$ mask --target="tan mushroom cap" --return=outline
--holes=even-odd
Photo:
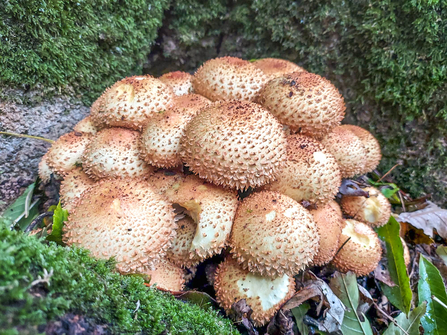
[[[307,71],[294,63],[283,59],[273,58],[265,58],[263,59],[259,59],[251,63],[259,69],[271,79],[279,77],[289,73],[298,72],[303,72]]]
[[[315,74],[304,72],[299,72],[285,75],[269,81],[261,91],[259,97],[258,101],[274,115],[283,124],[288,126],[293,130],[298,131],[302,134],[318,138],[320,138],[331,131],[335,127],[339,125],[344,116],[345,106],[343,98],[334,85],[333,85],[326,79]]]
[[[320,245],[318,253],[315,256],[312,263],[317,266],[321,266],[330,262],[335,255],[338,249],[339,241],[344,223],[342,218],[330,204],[326,204],[326,205],[310,211],[318,228],[318,230],[320,237]]]
[[[189,121],[203,108],[211,104],[211,101],[197,94],[189,94],[174,98],[173,106],[167,110],[159,113],[151,118],[145,126],[141,135],[140,149],[142,158],[148,163],[157,167],[169,168],[181,165],[180,151],[181,147],[180,142]]]
[[[60,138],[53,143],[47,154],[46,160],[48,165],[53,171],[62,176],[66,175],[67,173],[75,168],[77,164],[81,164],[81,157],[92,137],[92,134],[77,132],[71,132],[61,136]]]
[[[341,176],[339,168],[335,158],[324,147],[320,142],[309,137],[301,135],[292,135],[287,137],[287,157],[284,168],[280,172],[276,180],[265,186],[266,190],[276,191],[286,195],[299,202],[305,200],[314,203],[323,204],[334,198],[341,184]]]
[[[318,229],[311,214],[301,205],[287,196],[277,192],[263,191],[251,194],[240,203],[237,210],[230,239],[230,244],[233,255],[244,268],[262,275],[277,277],[286,274],[293,276],[310,263],[318,251],[319,245]]]
[[[332,207],[342,219],[343,215],[340,205],[335,201],[335,200],[331,200],[326,204]]]
[[[389,220],[391,213],[391,205],[385,196],[377,189],[373,187],[369,187],[362,189],[367,192],[368,192],[370,197],[368,198],[361,196],[344,196],[341,201],[341,207],[344,212],[358,221],[364,222],[374,228],[385,225]]]
[[[367,130],[357,126],[353,125],[342,125],[341,127],[349,130],[355,134],[362,142],[366,150],[365,165],[364,169],[361,174],[367,173],[373,171],[379,164],[382,156],[381,151],[380,145],[376,138]]]
[[[404,262],[406,266],[407,269],[409,265],[411,261],[411,259],[409,249],[405,241],[402,237],[400,237],[402,244],[403,248]]]
[[[268,322],[285,302],[292,297],[295,292],[295,282],[293,277],[287,275],[283,275],[274,279],[249,272],[241,268],[234,260],[227,258],[224,262],[220,264],[216,272],[214,286],[218,303],[224,308],[227,313],[231,310],[231,306],[243,298],[253,311],[251,317],[256,327],[262,326]]]
[[[343,178],[350,178],[360,174],[365,170],[366,157],[367,153],[362,141],[352,132],[345,128],[340,126],[335,128],[327,135],[323,138],[322,143],[326,148],[336,159],[339,165],[341,173]]]
[[[89,115],[77,123],[74,127],[74,131],[78,132],[82,132],[87,133],[96,134],[98,130],[96,126],[93,123],[92,117]]]
[[[153,171],[152,167],[148,165],[145,161],[140,158],[139,143],[140,133],[136,131],[124,128],[116,128],[106,128],[98,132],[88,146],[82,158],[83,167],[85,172],[92,178],[121,177],[142,177],[149,176]]]
[[[273,116],[259,105],[250,102],[233,100],[225,102],[218,102],[209,107],[204,109],[193,118],[187,126],[181,142],[182,146],[181,156],[183,161],[196,173],[201,177],[215,184],[243,190],[249,187],[261,186],[275,179],[284,163],[286,151],[286,139],[281,126]]]
[[[53,174],[54,178],[57,179],[63,179],[49,167],[47,159],[48,159],[48,152],[44,154],[44,155],[39,163],[38,168],[38,174],[40,178],[44,184],[48,183],[51,179],[51,175]]]
[[[60,192],[60,197],[61,201],[65,208],[71,213],[74,204],[81,196],[81,194],[96,183],[93,179],[89,178],[87,174],[83,171],[81,167],[77,167],[76,169],[72,170],[66,175],[64,179],[61,183]]]
[[[193,87],[195,92],[204,96],[213,101],[222,100],[230,100],[235,99],[252,101],[257,95],[263,86],[269,79],[263,72],[248,61],[233,57],[223,57],[209,60],[202,65],[196,72],[192,80]]]
[[[185,271],[181,267],[177,266],[165,259],[161,259],[160,262],[155,265],[155,269],[143,271],[142,273],[150,276],[150,285],[156,285],[157,288],[159,288],[170,291],[182,291],[184,287],[185,281]]]
[[[180,96],[189,94],[193,93],[192,80],[193,76],[188,73],[180,71],[173,71],[175,72],[170,72],[163,75],[158,78],[162,82],[172,87],[173,91],[176,96]]]
[[[142,179],[103,179],[94,186],[84,192],[80,200],[76,203],[67,223],[64,227],[64,241],[69,245],[75,245],[84,247],[90,251],[94,257],[106,259],[115,256],[118,270],[123,273],[143,271],[148,267],[154,266],[165,254],[175,233],[176,223],[171,205],[162,197],[154,192],[149,183]]]
[[[171,104],[174,94],[171,87],[159,80],[148,75],[144,76],[135,76],[122,79],[106,90],[103,94],[91,107],[91,116],[96,126],[117,127],[123,127],[137,130],[141,130],[147,120],[157,112],[165,109]]]
[[[367,225],[361,222],[353,220],[345,220],[345,225],[342,232],[338,248],[342,247],[332,261],[338,270],[345,273],[351,270],[359,276],[367,275],[376,268],[381,258],[382,252],[379,239],[376,233]]]

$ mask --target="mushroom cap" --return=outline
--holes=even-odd
[[[92,117],[89,115],[77,123],[74,127],[74,131],[78,132],[82,132],[87,133],[96,134],[98,130],[96,126],[93,123]]]
[[[106,128],[98,132],[87,147],[82,157],[82,161],[84,170],[91,178],[122,177],[142,177],[147,176],[154,171],[145,161],[140,158],[139,143],[140,133],[136,131],[124,128],[114,128]]]
[[[64,208],[71,212],[73,208],[73,204],[81,197],[81,194],[96,183],[95,180],[91,179],[82,169],[81,167],[77,167],[69,172],[61,183],[60,190],[60,198]]]
[[[343,218],[343,214],[340,206],[335,200],[331,200],[326,204],[332,207],[337,213],[341,218]]]
[[[134,179],[104,179],[84,192],[81,198],[76,202],[67,222],[64,226],[63,240],[69,245],[75,245],[84,247],[90,251],[94,257],[107,259],[114,256],[118,263],[116,268],[123,273],[144,271],[146,267],[153,267],[165,254],[175,233],[176,223],[171,205],[161,196],[155,193],[147,181],[138,178]]]
[[[341,127],[349,130],[355,134],[362,142],[366,150],[365,165],[363,172],[361,174],[367,173],[373,171],[379,164],[382,156],[381,151],[380,145],[376,138],[367,130],[357,126],[353,125],[342,125]]]
[[[236,99],[253,101],[263,86],[269,79],[263,72],[248,61],[233,57],[223,57],[209,60],[202,65],[196,72],[192,80],[193,87],[195,92],[204,96],[213,101],[222,100],[229,100]]]
[[[319,245],[318,229],[311,214],[301,205],[289,197],[276,192],[262,191],[250,195],[239,204],[236,214],[230,239],[230,244],[232,252],[244,269],[264,275],[274,277],[281,276],[285,274],[292,276],[296,274],[312,261],[318,251]]]
[[[81,157],[92,137],[92,134],[91,134],[74,131],[63,135],[53,143],[48,152],[46,160],[48,165],[53,171],[62,176],[66,175],[67,173],[75,168],[77,164],[81,164]]]
[[[115,127],[123,127],[137,130],[141,130],[148,118],[152,117],[158,111],[164,110],[170,105],[174,95],[171,87],[159,80],[148,75],[143,76],[135,76],[126,78],[119,81],[105,91],[102,96],[95,101],[91,108],[91,116],[96,126]]]
[[[157,167],[169,168],[181,165],[180,150],[181,148],[180,141],[185,131],[186,126],[191,119],[203,108],[209,105],[211,101],[197,94],[189,94],[174,98],[173,106],[167,110],[159,113],[151,118],[145,126],[141,135],[140,149],[142,158],[148,163]]]
[[[227,313],[231,310],[231,306],[243,298],[253,311],[251,317],[256,327],[260,327],[268,322],[285,302],[292,297],[295,292],[295,282],[293,276],[283,275],[276,278],[272,278],[255,274],[241,268],[234,260],[227,258],[224,262],[220,264],[216,272],[214,286],[218,303],[224,308]]]
[[[410,264],[411,260],[409,249],[405,241],[401,236],[400,238],[402,243],[403,249],[404,258],[404,262],[407,268],[408,268],[409,264]]]
[[[342,247],[332,261],[338,270],[345,273],[351,270],[359,276],[367,275],[377,267],[382,255],[382,251],[379,239],[374,230],[367,225],[361,222],[353,220],[345,220],[345,225],[342,231],[338,248]],[[351,239],[347,241],[349,237]]]
[[[367,187],[362,190],[369,193],[369,198],[361,196],[343,196],[341,203],[342,210],[348,215],[359,221],[363,222],[374,228],[385,225],[389,220],[391,213],[391,205],[386,197],[377,189],[373,187]]]
[[[336,195],[341,184],[341,176],[339,167],[333,155],[328,152],[321,143],[309,137],[302,135],[292,135],[287,137],[287,157],[284,168],[280,172],[277,179],[264,187],[267,190],[276,191],[286,195],[299,202],[303,200],[306,200],[312,203],[324,204]]]
[[[182,146],[181,156],[183,161],[196,173],[201,177],[215,184],[243,190],[249,187],[261,186],[275,179],[283,165],[286,154],[286,139],[281,126],[273,116],[259,105],[250,102],[233,100],[215,103],[211,106],[200,111],[188,124],[181,142]]]
[[[330,262],[335,255],[338,249],[339,241],[344,223],[342,218],[330,204],[324,205],[315,210],[310,210],[311,213],[317,226],[320,237],[320,247],[312,262],[315,266],[321,266]]]
[[[323,138],[322,143],[326,148],[336,159],[339,165],[342,176],[342,178],[349,178],[362,173],[365,169],[365,164],[367,152],[363,143],[355,134],[345,127],[340,126],[335,128]]]
[[[175,72],[170,72],[163,75],[158,78],[162,82],[172,87],[173,91],[176,96],[180,96],[189,94],[193,93],[192,80],[193,76],[188,73],[180,71],[173,71]]]
[[[344,116],[345,106],[343,98],[334,85],[326,79],[315,74],[304,72],[300,72],[283,75],[268,82],[261,91],[259,97],[258,101],[274,115],[283,124],[288,126],[293,130],[298,131],[302,134],[318,138],[320,138],[329,132],[333,128],[339,125]]]
[[[148,269],[140,273],[150,276],[150,285],[156,285],[157,288],[159,288],[170,291],[182,291],[184,287],[185,281],[185,271],[181,267],[177,266],[165,259],[161,259],[159,263],[156,264],[154,269]]]
[[[46,184],[51,180],[51,175],[53,174],[56,179],[63,179],[53,171],[48,164],[48,153],[49,152],[45,153],[38,165],[38,174],[43,183]]]
[[[262,59],[259,59],[251,63],[260,70],[271,79],[279,77],[289,73],[298,72],[307,72],[304,69],[292,62],[283,59],[273,58],[266,58]]]

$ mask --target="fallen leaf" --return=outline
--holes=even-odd
[[[392,322],[383,335],[420,335],[419,326],[421,318],[426,312],[426,303],[424,302],[419,306],[411,311],[407,317],[404,313],[400,313],[395,320],[395,321],[400,327],[397,326]]]
[[[351,196],[363,196],[367,198],[369,198],[369,193],[365,191],[356,183],[351,180],[347,179],[343,179],[341,187],[340,185],[339,191],[342,195]]]
[[[386,266],[387,258],[383,257],[374,271],[374,278],[387,285],[391,287],[397,286],[396,285],[392,280],[390,276],[389,272]]]
[[[304,322],[304,318],[306,314],[310,308],[310,305],[307,303],[302,303],[302,304],[295,308],[291,309],[291,311],[295,319],[297,327],[301,335],[302,334],[309,334],[309,329],[305,323]]]

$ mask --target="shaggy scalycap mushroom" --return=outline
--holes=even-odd
[[[71,171],[66,175],[61,183],[60,192],[60,198],[64,208],[71,212],[72,209],[75,202],[80,198],[82,193],[91,187],[96,183],[93,179],[89,178],[87,174],[83,171],[81,167],[77,167],[77,168]]]
[[[96,126],[93,123],[92,117],[90,115],[88,116],[77,123],[74,127],[74,131],[78,132],[82,132],[87,133],[96,134],[98,130]]]
[[[339,125],[344,116],[345,106],[343,98],[335,87],[326,79],[315,74],[304,72],[299,72],[285,75],[269,81],[261,91],[258,101],[274,115],[278,118],[279,122],[302,134],[317,138],[321,138],[333,128]]]
[[[262,326],[271,320],[271,319],[283,304],[295,294],[295,282],[292,276],[283,275],[274,279],[249,272],[241,268],[234,260],[227,258],[224,262],[220,264],[216,272],[214,286],[218,303],[224,308],[227,313],[231,310],[231,306],[243,298],[253,311],[251,317],[256,327]]]
[[[142,177],[149,176],[153,170],[145,161],[140,158],[139,143],[140,133],[136,131],[128,129],[115,127],[116,128],[107,128],[99,131],[89,144],[82,158],[82,162],[84,170],[90,177],[96,179],[110,177]]]
[[[38,174],[43,183],[46,184],[51,180],[51,175],[53,175],[55,179],[61,179],[61,177],[51,168],[49,166],[47,161],[48,157],[48,151],[41,159],[38,166]]]
[[[197,94],[189,94],[174,98],[172,107],[164,111],[159,113],[150,119],[142,131],[140,146],[141,156],[145,161],[154,166],[168,168],[181,165],[180,151],[181,147],[180,142],[189,121],[203,108],[211,104],[211,101]]]
[[[286,148],[286,139],[281,126],[273,116],[259,105],[244,101],[229,101],[216,103],[209,107],[204,109],[193,118],[187,126],[181,142],[182,146],[181,156],[184,162],[196,173],[201,177],[215,184],[243,190],[249,187],[261,186],[275,179],[284,163]]]
[[[259,69],[271,79],[279,77],[289,73],[298,72],[305,72],[305,70],[299,66],[292,62],[286,60],[274,58],[266,58],[260,59],[251,63]]]
[[[363,222],[374,228],[385,225],[389,220],[391,213],[391,205],[385,196],[377,189],[373,187],[367,187],[362,190],[369,193],[369,198],[361,196],[343,196],[341,203],[341,208],[347,215],[352,217],[356,220]]]
[[[174,235],[176,226],[172,207],[164,198],[153,191],[149,183],[141,179],[117,179],[113,180],[103,179],[94,186],[84,192],[80,200],[76,203],[68,221],[64,226],[63,240],[69,245],[81,246],[91,251],[93,256],[105,259],[115,256],[118,270],[124,273],[142,271],[158,262],[160,258],[164,257]]]
[[[141,130],[147,120],[157,112],[164,110],[170,105],[174,95],[171,87],[159,80],[148,75],[144,76],[137,76],[126,78],[116,83],[105,91],[101,97],[91,106],[91,116],[95,125],[109,127],[123,127],[137,130]]]
[[[149,269],[141,273],[150,276],[150,285],[156,285],[156,287],[164,290],[173,291],[182,291],[185,283],[185,271],[180,267],[173,264],[165,259],[161,259],[159,263],[156,264],[154,269]]]
[[[301,135],[292,135],[287,137],[287,158],[285,162],[285,166],[280,172],[276,180],[265,186],[266,190],[276,191],[286,195],[299,202],[305,200],[314,203],[323,204],[327,202],[336,195],[341,184],[341,176],[339,167],[335,159],[324,147],[321,143],[309,137]]]
[[[379,239],[376,233],[367,225],[361,222],[353,220],[345,220],[345,225],[342,231],[338,248],[341,248],[332,261],[338,270],[345,273],[351,271],[360,276],[366,275],[376,268],[381,258],[382,252]]]
[[[292,276],[296,274],[312,261],[319,249],[319,239],[318,230],[311,214],[301,205],[289,197],[276,192],[263,191],[251,194],[240,203],[237,210],[230,239],[230,245],[234,256],[243,267],[251,272],[273,277],[281,276],[285,274]]]
[[[193,86],[195,92],[204,96],[213,101],[222,100],[230,100],[235,99],[252,101],[257,95],[263,86],[269,79],[263,72],[248,61],[233,57],[223,57],[209,60],[200,67],[194,75],[192,82]]]
[[[193,93],[192,80],[192,75],[188,73],[180,71],[170,72],[165,74],[158,78],[162,82],[172,87],[173,91],[176,96],[179,96]]]

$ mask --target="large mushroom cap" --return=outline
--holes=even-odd
[[[162,82],[172,87],[173,91],[176,96],[180,96],[189,94],[193,93],[192,80],[192,75],[188,73],[180,71],[170,72],[165,74],[158,78]]]
[[[185,283],[185,271],[180,267],[173,264],[165,259],[161,259],[159,263],[156,264],[154,269],[148,269],[142,273],[150,276],[150,285],[156,285],[156,287],[164,290],[173,291],[182,291]]]
[[[119,179],[111,180],[103,179],[94,186],[84,192],[80,200],[76,203],[67,223],[64,227],[64,241],[69,245],[81,246],[91,251],[92,255],[99,258],[109,258],[114,256],[118,263],[117,267],[120,272],[129,272],[144,271],[146,267],[150,267],[157,263],[160,258],[164,256],[175,233],[175,225],[174,215],[171,205],[163,198],[152,190],[149,183],[141,179]]]
[[[381,258],[382,251],[378,237],[374,230],[365,224],[354,220],[345,220],[345,225],[342,231],[338,248],[341,248],[332,261],[339,271],[344,272],[352,271],[359,276],[367,275],[376,268]]]
[[[137,130],[141,130],[147,120],[157,112],[166,109],[170,104],[174,96],[174,94],[171,87],[159,80],[148,75],[144,76],[137,76],[126,78],[116,83],[105,91],[101,97],[91,106],[91,116],[96,126],[117,127],[123,127]]]
[[[210,60],[206,62],[198,69],[193,78],[192,83],[195,92],[204,96],[213,101],[237,99],[242,100],[253,100],[257,95],[263,86],[269,79],[263,72],[248,61],[233,57],[223,57]]]
[[[269,112],[256,104],[244,101],[230,101],[226,102],[219,102],[203,110],[194,117],[187,126],[182,141],[182,159],[191,169],[201,177],[215,184],[238,189],[261,186],[275,179],[283,165],[286,151],[286,139],[281,126]]]
[[[240,203],[237,210],[230,239],[230,244],[232,252],[242,266],[250,271],[270,276],[281,276],[285,273],[292,276],[296,274],[312,261],[319,248],[319,239],[318,230],[311,214],[301,205],[289,197],[276,192],[264,191],[252,194]]]
[[[344,116],[345,106],[343,98],[335,87],[326,79],[315,74],[304,72],[298,72],[285,75],[269,81],[261,91],[258,101],[274,115],[276,116],[281,123],[288,126],[293,130],[298,131],[302,134],[318,138],[320,138],[327,133],[333,128],[339,125]]]
[[[119,177],[142,177],[147,176],[152,173],[152,169],[145,161],[140,158],[139,145],[139,141],[140,133],[133,130],[122,128],[107,128],[98,132],[88,146],[82,158],[82,161],[85,172],[92,178]]]
[[[299,66],[292,62],[286,60],[274,58],[266,58],[262,59],[259,59],[251,63],[259,69],[271,79],[295,72],[305,72],[305,70]]]
[[[341,203],[341,207],[346,214],[352,217],[356,220],[363,222],[373,227],[379,227],[385,225],[389,220],[391,213],[391,205],[385,196],[377,189],[373,187],[368,187],[363,189],[365,191],[369,193],[369,198],[361,196],[343,196]]]
[[[265,186],[266,190],[276,191],[286,195],[299,202],[305,200],[314,203],[322,204],[327,202],[336,195],[341,184],[341,176],[339,167],[334,157],[326,150],[322,144],[315,140],[306,136],[300,135],[292,135],[287,137],[287,157],[284,168],[280,172],[276,180]]]
[[[77,167],[76,169],[72,170],[66,175],[64,179],[61,183],[60,191],[60,195],[61,201],[65,208],[71,213],[72,208],[75,202],[81,197],[82,193],[97,183],[93,179],[89,178],[87,174],[83,171],[81,167]]]
[[[184,134],[185,128],[188,123],[199,110],[209,105],[211,101],[197,94],[190,94],[177,97],[173,100],[173,105],[167,110],[159,113],[150,119],[144,128],[141,137],[140,149],[142,158],[150,164],[159,167],[169,168],[181,165],[180,150],[181,149],[180,140]]]

